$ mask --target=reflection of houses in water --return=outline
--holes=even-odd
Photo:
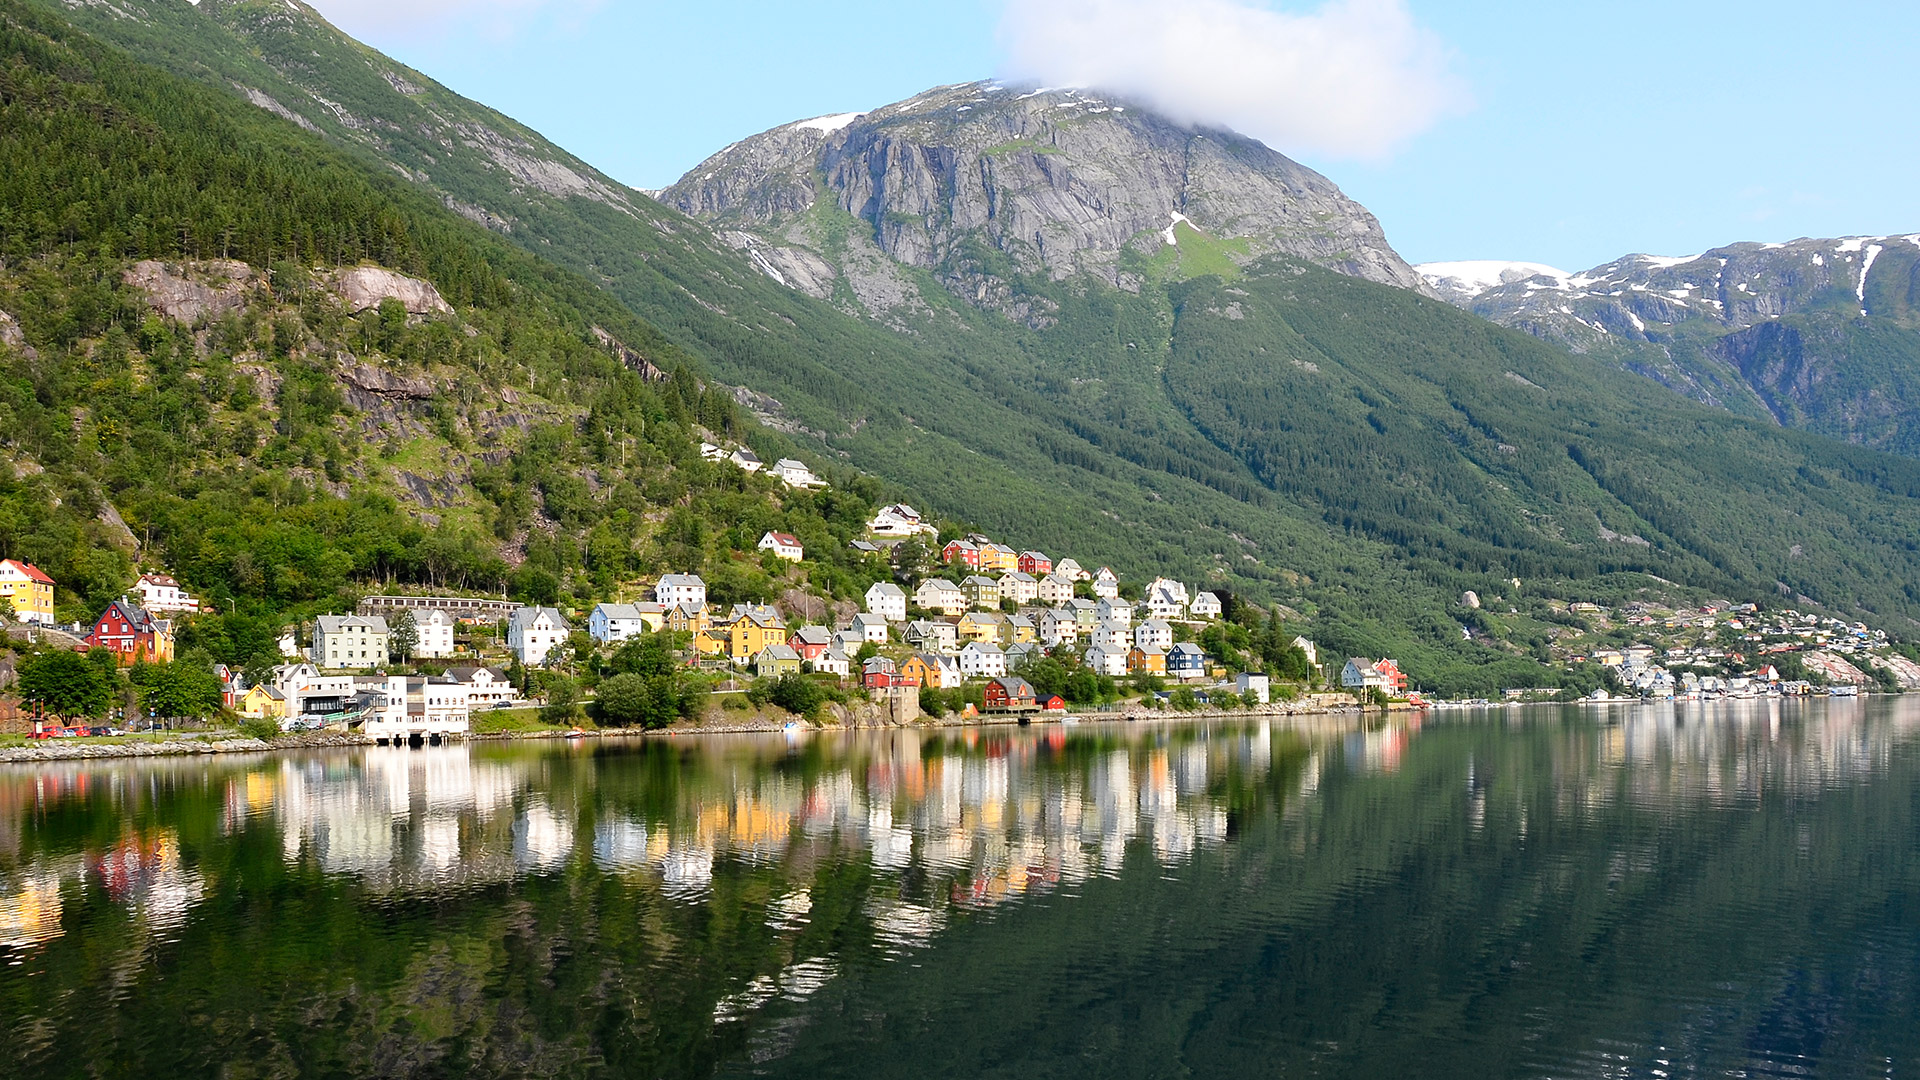
[[[172,930],[184,924],[190,909],[202,899],[205,889],[199,873],[181,862],[177,835],[171,829],[143,834],[129,834],[111,848],[86,858],[88,878],[98,884],[112,900],[134,908],[144,917],[150,930]]]
[[[60,874],[46,870],[0,886],[0,949],[17,949],[43,944],[61,935],[62,907]]]

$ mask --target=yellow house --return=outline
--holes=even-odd
[[[751,661],[764,650],[776,645],[785,646],[788,631],[784,620],[774,609],[739,606],[726,617],[701,630],[696,634],[695,645],[699,652],[726,656],[736,661]]]
[[[1019,553],[1006,545],[991,543],[982,546],[979,550],[980,568],[983,572],[1004,572],[1018,569]]]
[[[1156,646],[1143,648],[1137,646],[1127,654],[1128,671],[1132,674],[1166,675],[1166,652]]]
[[[10,601],[15,617],[20,621],[50,626],[54,624],[54,593],[55,583],[52,578],[31,563],[10,559],[0,560],[0,600]]]
[[[987,612],[969,612],[961,617],[957,625],[958,639],[963,642],[973,641],[998,644],[1001,639],[1001,629],[1003,621],[999,614]]]
[[[252,719],[279,718],[286,715],[286,701],[284,695],[271,687],[257,684],[248,691],[238,702],[238,710],[242,716]]]
[[[679,604],[667,609],[664,618],[666,628],[673,632],[683,632],[697,635],[706,630],[712,625],[711,617],[704,605]],[[643,609],[643,619],[647,618]],[[659,627],[653,627],[656,633]]]

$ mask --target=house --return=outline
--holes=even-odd
[[[1038,596],[1038,581],[1031,575],[1017,570],[1008,572],[1000,577],[998,583],[1001,597],[1012,600],[1017,604],[1031,604]]]
[[[608,644],[622,642],[650,631],[649,621],[636,604],[623,604],[601,603],[594,608],[589,617],[588,634],[597,641]]]
[[[758,472],[764,467],[763,463],[752,450],[743,447],[735,449],[727,459],[733,464],[741,469],[750,473]]]
[[[819,489],[828,487],[827,482],[817,476],[802,462],[789,458],[783,458],[776,462],[770,473],[789,488],[804,489]]]
[[[1028,663],[1044,654],[1038,643],[1030,642],[1019,642],[1006,646],[1004,651],[1009,672],[1015,672]]]
[[[1070,578],[1056,572],[1047,575],[1038,582],[1036,589],[1036,599],[1044,604],[1055,605],[1064,603],[1074,598],[1074,584]]]
[[[1073,582],[1088,581],[1091,576],[1073,559],[1069,557],[1058,560],[1054,563],[1053,572]]]
[[[895,504],[882,508],[868,523],[868,529],[875,537],[906,537],[935,534],[938,530],[922,521],[921,515],[907,504]]]
[[[1057,694],[1046,694],[1036,692],[1036,705],[1042,712],[1064,712],[1067,706],[1065,699]]]
[[[886,644],[889,639],[889,626],[887,620],[877,614],[869,612],[863,612],[855,615],[852,620],[850,629],[860,634],[862,641],[875,644]]]
[[[186,592],[175,579],[168,575],[159,573],[150,573],[141,575],[133,590],[139,594],[139,605],[150,612],[198,612],[199,601]]]
[[[956,653],[959,647],[957,626],[953,623],[931,620],[915,620],[907,625],[902,635],[903,639],[909,646],[919,650],[944,654]]]
[[[703,440],[700,444],[700,454],[703,460],[716,463],[726,460],[727,452],[723,447]]]
[[[787,561],[798,562],[804,558],[804,549],[797,537],[790,533],[770,531],[763,535],[756,547],[761,551],[771,551],[779,558]]]
[[[1253,673],[1242,673],[1235,677],[1236,690],[1244,697],[1250,696],[1260,704],[1268,704],[1270,700],[1270,681],[1267,675]]]
[[[1189,594],[1186,586],[1177,580],[1161,577],[1153,580],[1146,589],[1146,593],[1150,595],[1155,592],[1166,592],[1170,598],[1182,608],[1186,606],[1189,600]]]
[[[1132,629],[1125,624],[1108,620],[1099,623],[1089,636],[1089,641],[1093,645],[1123,653],[1132,646]]]
[[[344,669],[360,669],[376,667],[388,662],[391,639],[390,627],[383,616],[335,616],[319,616],[315,621],[310,655],[314,663],[323,668]]]
[[[1154,646],[1144,647],[1136,646],[1127,653],[1127,671],[1132,674],[1163,675],[1167,674],[1166,651]]]
[[[415,634],[415,641],[409,653],[410,658],[434,659],[452,656],[455,651],[455,625],[458,620],[450,613],[440,609],[428,609],[411,612]]]
[[[668,574],[662,576],[655,585],[655,599],[658,603],[671,607],[678,605],[704,606],[707,601],[707,586],[699,576],[691,574]]]
[[[1018,557],[1017,566],[1020,571],[1036,578],[1042,577],[1052,572],[1054,568],[1053,560],[1042,552],[1032,550],[1021,552]]]
[[[1310,664],[1317,669],[1319,665],[1317,647],[1314,642],[1302,636],[1298,636],[1290,643],[1295,647],[1300,648],[1306,656]]]
[[[822,626],[802,626],[792,632],[786,642],[787,646],[795,650],[803,661],[817,662],[823,654],[832,648],[833,639],[831,630]]]
[[[519,699],[518,691],[500,668],[479,666],[456,666],[448,668],[445,674],[464,691],[470,711],[514,702]]]
[[[1342,686],[1351,689],[1377,689],[1391,695],[1405,694],[1407,682],[1405,675],[1398,669],[1397,662],[1391,659],[1371,660],[1367,658],[1356,657],[1349,659],[1342,672]]]
[[[1109,567],[1103,567],[1092,576],[1092,590],[1097,598],[1111,599],[1119,596],[1119,581],[1117,576]]]
[[[998,643],[1001,639],[1002,616],[996,613],[984,612],[969,612],[961,617],[955,629],[961,642],[989,642]]]
[[[869,541],[856,539],[848,543],[851,549],[864,555],[878,554],[883,551],[880,546]]]
[[[565,641],[571,631],[564,617],[557,609],[549,607],[523,606],[515,612],[509,622],[507,644],[523,666],[538,666],[546,662],[550,652]]]
[[[1145,604],[1149,619],[1170,620],[1182,618],[1185,613],[1185,602],[1178,594],[1165,588],[1150,588],[1147,593]]]
[[[1074,644],[1078,641],[1080,634],[1080,626],[1071,614],[1062,609],[1055,609],[1042,614],[1038,627],[1038,640],[1049,647]]]
[[[1172,627],[1166,622],[1158,619],[1149,619],[1133,629],[1133,634],[1135,646],[1159,648],[1164,651],[1171,649],[1174,643]]]
[[[845,678],[850,674],[851,660],[847,653],[836,648],[830,648],[813,661],[815,671]]]
[[[272,686],[262,683],[254,686],[239,698],[235,706],[240,715],[250,719],[278,718],[286,716],[287,702],[285,694]]]
[[[1188,605],[1188,616],[1193,619],[1211,620],[1220,618],[1223,613],[1223,606],[1217,595],[1210,591],[1196,592]]]
[[[763,605],[736,605],[724,618],[718,619],[696,639],[696,649],[703,652],[723,654],[737,664],[746,665],[763,650],[774,645],[784,645],[787,634],[786,622],[776,609]]]
[[[899,585],[886,581],[873,583],[865,593],[866,609],[891,622],[904,622],[907,617],[907,594]]]
[[[1099,623],[1098,606],[1094,601],[1076,598],[1066,602],[1062,607],[1071,615],[1083,634],[1090,633]]]
[[[54,608],[55,581],[32,563],[12,559],[0,560],[0,600],[9,601],[14,618],[21,622],[50,626],[55,625]]]
[[[967,677],[993,677],[1005,675],[1008,671],[1006,656],[998,645],[985,642],[974,641],[961,648],[958,659],[961,673]]]
[[[1022,614],[1014,614],[1006,617],[1004,625],[1005,644],[1034,643],[1038,636],[1037,627],[1031,618]]]
[[[1036,696],[1033,687],[1023,679],[1013,676],[994,678],[984,689],[983,704],[986,711],[1004,711],[1029,710],[1036,707]]]
[[[876,656],[868,659],[863,665],[862,683],[868,689],[888,689],[897,684],[897,668],[894,661],[886,657]]]
[[[913,602],[920,608],[950,616],[959,616],[968,609],[968,600],[966,594],[950,581],[935,578],[923,580],[913,595]]]
[[[833,648],[843,652],[850,656],[858,654],[862,647],[868,644],[860,631],[849,629],[836,631],[833,638]]]
[[[711,626],[711,614],[703,604],[689,604],[683,603],[670,606],[666,611],[665,625],[667,630],[674,633],[684,633],[697,635]]]
[[[1173,645],[1167,652],[1166,673],[1171,677],[1183,680],[1193,680],[1204,679],[1206,674],[1206,655],[1200,646],[1191,642],[1182,642]]]
[[[1086,650],[1083,659],[1087,668],[1099,675],[1118,677],[1127,674],[1127,650],[1123,648],[1111,648],[1095,645]]]
[[[1102,598],[1096,605],[1097,621],[1118,623],[1124,626],[1131,626],[1133,611],[1132,605],[1126,601],[1116,598]]]
[[[929,664],[926,658],[918,653],[898,665],[897,677],[901,685],[920,686],[932,686],[937,678],[937,668]]]
[[[1001,596],[999,582],[992,578],[984,575],[971,575],[961,582],[960,587],[963,593],[973,606],[985,609],[995,609],[999,607]]]
[[[942,550],[942,561],[950,565],[957,564],[971,570],[978,570],[980,566],[980,551],[979,546],[965,539],[955,539],[947,544]]]
[[[998,573],[1018,569],[1018,553],[1009,546],[996,543],[988,543],[980,546],[979,561],[979,569],[986,573]]]
[[[759,678],[775,678],[783,675],[800,674],[802,669],[802,659],[798,652],[783,643],[763,648],[754,658],[755,672]]]

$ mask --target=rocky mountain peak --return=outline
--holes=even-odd
[[[986,307],[1008,308],[1007,278],[1092,276],[1120,288],[1137,288],[1141,278],[1127,252],[1149,259],[1168,244],[1209,243],[1240,264],[1271,254],[1286,254],[1359,277],[1426,292],[1429,287],[1389,246],[1375,218],[1330,181],[1254,140],[1227,131],[1182,125],[1122,99],[1087,91],[978,82],[938,88],[874,111],[798,121],[743,140],[715,154],[659,195],[663,202],[730,231],[736,245],[753,250],[762,269],[818,296],[831,296],[842,278],[870,312],[912,304],[911,285],[867,256],[878,253],[897,265],[928,270],[955,292]]]

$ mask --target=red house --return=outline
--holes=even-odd
[[[102,648],[114,652],[122,665],[131,665],[140,661],[167,662],[173,660],[173,635],[170,623],[156,619],[147,611],[123,599],[112,602],[99,618],[94,627],[84,640],[89,649]]]
[[[980,548],[969,541],[957,539],[945,546],[942,552],[943,561],[950,564],[957,562],[976,570],[980,568]]]
[[[863,685],[868,689],[888,689],[897,685],[906,685],[899,680],[896,665],[891,659],[876,656],[867,660],[863,666]]]
[[[1035,702],[1042,711],[1055,712],[1063,712],[1066,708],[1066,703],[1060,695],[1038,695]]]
[[[989,681],[984,688],[983,706],[988,711],[1007,711],[1034,708],[1037,702],[1034,688],[1025,680],[1016,676],[1005,676]]]
[[[1037,578],[1053,572],[1053,560],[1042,552],[1034,551],[1025,551],[1018,556],[1018,569],[1022,572],[1033,576]]]
[[[794,631],[787,640],[786,644],[797,652],[804,661],[817,662],[832,646],[832,634],[827,628],[819,626],[803,626]]]

